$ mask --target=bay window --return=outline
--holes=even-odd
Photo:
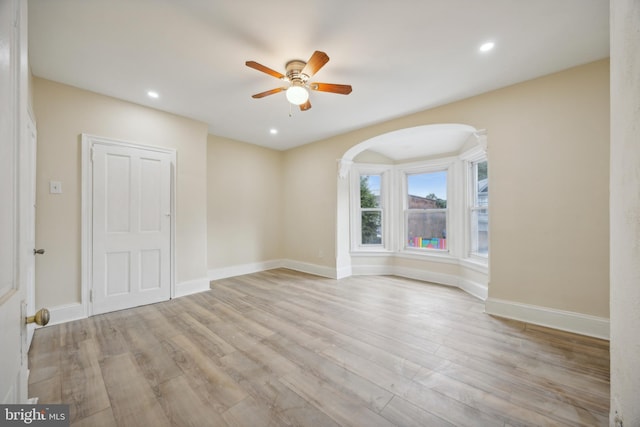
[[[394,254],[402,257],[440,262],[460,263],[480,271],[486,270],[489,251],[489,199],[488,166],[486,152],[480,147],[475,147],[458,155],[401,164],[354,164],[351,177],[351,254],[366,256]]]

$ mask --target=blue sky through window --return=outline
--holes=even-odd
[[[381,176],[379,175],[364,175],[368,177],[367,182],[367,186],[371,192],[375,195],[379,196],[380,195],[381,183]]]
[[[432,193],[433,193],[440,199],[447,200],[447,187],[446,183],[447,171],[439,171],[441,172],[436,172],[416,174],[411,174],[407,176],[408,186],[408,194],[416,196],[424,197]]]

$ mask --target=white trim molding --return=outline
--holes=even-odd
[[[87,318],[87,314],[86,309],[84,304],[80,303],[69,303],[71,304],[66,304],[49,308],[50,316],[50,321],[48,324],[48,326],[60,324],[82,319]]]
[[[352,265],[353,276],[374,275],[391,275],[441,285],[456,287],[477,298],[483,301],[487,299],[488,291],[488,287],[486,283],[481,283],[468,279],[454,275],[444,273],[440,273],[422,269],[389,265]]]
[[[336,279],[350,276],[350,269],[342,269],[339,271],[334,267],[325,266],[309,263],[287,259],[279,259],[231,266],[208,270],[208,278],[212,281],[270,270],[280,268],[284,268],[301,272],[329,278]]]
[[[497,316],[569,332],[607,340],[609,340],[610,320],[605,318],[551,308],[492,298],[488,298],[485,303],[485,313]]]
[[[231,266],[212,269],[208,270],[208,277],[211,281],[260,272],[283,267],[284,260],[271,260],[269,261],[265,261]]]
[[[201,278],[177,283],[176,284],[175,289],[175,293],[174,297],[176,298],[197,293],[205,291],[210,290],[210,280],[206,277]]]
[[[282,263],[281,267],[301,272],[315,275],[332,279],[337,279],[338,277],[337,272],[335,267],[324,266],[315,264],[292,260],[286,259]]]

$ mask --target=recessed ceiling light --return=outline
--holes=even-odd
[[[275,135],[278,133],[278,130],[274,128],[273,128],[269,130],[270,134]]]
[[[482,52],[487,52],[493,49],[495,45],[495,43],[493,42],[487,42],[483,44],[482,44],[479,49]]]
[[[159,96],[158,92],[152,91],[148,91],[147,94],[150,98],[154,98],[155,99],[159,98]]]

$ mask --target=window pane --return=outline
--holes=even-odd
[[[472,236],[472,253],[482,255],[488,255],[488,209],[472,210],[471,226],[472,230],[471,238]]]
[[[360,175],[360,198],[361,208],[376,208],[380,207],[381,175]]]
[[[381,244],[382,242],[381,236],[382,212],[380,211],[365,211],[361,213],[362,240],[362,244]]]
[[[476,181],[477,185],[476,190],[476,201],[475,199],[476,206],[488,206],[488,165],[486,161],[476,163]]]
[[[409,212],[407,216],[407,245],[410,247],[422,248],[439,249],[443,250],[447,249],[446,238],[446,234],[447,224],[445,211],[438,211],[436,212]]]
[[[409,209],[438,209],[447,207],[447,171],[441,171],[439,172],[407,175],[408,201],[407,205]]]

